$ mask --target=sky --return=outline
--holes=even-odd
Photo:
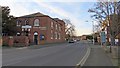
[[[89,2],[86,0],[82,1],[84,0],[63,0],[65,1],[59,0],[60,1],[56,0],[43,0],[45,1],[41,0],[0,0],[0,5],[3,6],[9,6],[11,10],[10,13],[12,15],[16,17],[17,17],[30,14],[38,12],[42,13],[49,16],[53,18],[68,19],[69,19],[74,26],[75,26],[76,34],[78,36],[91,34],[92,32],[92,24],[91,20],[92,21],[90,17],[91,16],[89,12],[87,11],[91,8],[95,6],[94,5],[95,1],[94,0],[92,1],[89,0]],[[86,22],[87,21],[89,22]]]

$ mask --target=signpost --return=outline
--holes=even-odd
[[[104,31],[103,30],[100,34],[101,40],[101,47],[102,45],[103,44],[106,42],[106,35]]]

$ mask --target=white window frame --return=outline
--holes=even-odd
[[[55,39],[57,39],[57,32],[55,32]]]
[[[16,26],[18,26],[19,22],[18,20]]]
[[[53,30],[51,30],[51,39],[53,39]]]
[[[53,28],[54,22],[51,22],[51,28]]]
[[[36,19],[34,21],[34,26],[40,26],[40,22],[39,19]],[[37,22],[35,21],[37,20]]]
[[[56,31],[58,28],[58,24],[56,22]]]
[[[17,22],[16,26],[21,26],[19,20],[17,20]]]
[[[61,27],[59,23],[59,31],[61,31]]]
[[[20,36],[21,33],[19,32],[17,32],[16,36]]]
[[[26,26],[28,21],[29,22],[28,20],[25,20],[25,24]]]

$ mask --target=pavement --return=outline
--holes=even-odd
[[[86,54],[87,52],[88,46],[89,48],[88,44],[81,41],[80,42],[72,43],[68,43],[54,44],[50,44],[48,47],[46,44],[46,47],[35,46],[23,48],[10,48],[12,49],[7,48],[3,49],[2,52],[2,61],[3,59],[2,65],[5,66],[77,66],[78,63],[81,62],[81,61]]]
[[[24,46],[14,46],[12,47],[4,46],[0,48],[5,49],[21,49],[29,48],[33,49],[31,48],[35,49],[33,48],[39,48],[37,49],[41,48],[54,46],[57,46],[57,44],[67,44],[69,42],[60,42],[56,43],[51,43],[47,44],[49,43],[45,44],[36,45]]]
[[[109,66],[113,66],[111,59],[105,52],[101,46],[99,45],[93,45],[91,44],[90,46],[91,50],[90,54],[88,58],[83,66]],[[83,68],[84,68],[85,67],[83,67]]]

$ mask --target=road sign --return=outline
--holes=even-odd
[[[106,42],[106,35],[104,31],[103,30],[100,34],[101,38],[101,42],[104,43]]]

